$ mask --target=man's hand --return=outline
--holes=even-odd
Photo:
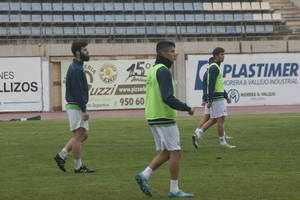
[[[212,106],[212,102],[207,102],[207,108],[210,108]]]
[[[189,111],[188,112],[189,115],[193,115],[195,111],[195,109],[193,108]]]
[[[231,102],[231,98],[228,98],[226,99],[228,104],[231,104],[232,100]]]
[[[84,121],[90,120],[89,119],[89,114],[87,112],[83,112],[82,115]]]
[[[205,106],[206,102],[204,101],[203,100],[201,106]]]

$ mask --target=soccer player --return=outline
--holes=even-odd
[[[172,77],[170,69],[177,57],[177,53],[175,51],[175,43],[168,41],[162,41],[157,43],[156,49],[157,57],[154,66],[150,68],[147,79],[146,92],[146,102],[145,111],[146,117],[154,138],[157,151],[160,151],[143,171],[135,176],[135,178],[141,190],[148,196],[152,196],[152,192],[148,183],[151,173],[169,160],[170,184],[170,190],[169,197],[194,197],[193,194],[186,193],[180,190],[178,182],[180,165],[179,164],[181,156],[180,136],[178,128],[175,121],[176,115],[176,110],[187,111],[190,115],[194,115],[194,110],[180,101],[175,97],[174,81]]]
[[[69,121],[70,129],[74,134],[61,151],[56,155],[54,159],[56,162],[58,167],[64,172],[66,172],[65,165],[65,161],[68,154],[71,150],[73,152],[74,164],[74,173],[91,173],[96,171],[88,168],[82,163],[81,156],[81,145],[88,137],[89,126],[88,122],[89,118],[89,115],[86,110],[86,105],[89,99],[88,92],[88,86],[86,77],[84,72],[83,65],[84,61],[89,61],[89,53],[87,47],[88,44],[85,42],[78,41],[72,43],[71,50],[74,56],[74,60],[68,69],[66,79],[66,91],[65,96],[67,103],[66,107]]]
[[[231,102],[230,98],[227,98],[227,94],[225,90],[224,91],[223,71],[220,66],[224,59],[225,49],[218,47],[213,50],[213,59],[209,66],[207,73],[207,94],[206,98],[207,102],[207,109],[210,109],[210,114],[210,119],[203,124],[200,129],[196,130],[196,131],[192,138],[193,140],[193,145],[198,148],[199,139],[204,132],[211,126],[217,122],[217,127],[218,131],[220,147],[227,148],[234,148],[237,146],[233,146],[227,143],[226,141],[224,128],[225,116],[227,116],[227,111],[225,97],[228,103],[232,103]]]
[[[212,108],[208,108],[207,105],[207,76],[208,68],[207,70],[203,76],[203,89],[202,104],[200,105],[204,106],[204,117],[199,122],[194,134],[193,134],[192,138],[194,147],[198,149],[199,145],[197,138],[197,133],[199,136],[199,140],[205,131],[210,127],[216,123],[216,120],[212,120],[211,122],[213,123],[209,123],[209,126],[204,127],[204,125],[208,120],[209,122],[211,109]],[[227,92],[224,89],[224,97],[226,100],[229,105],[231,102],[231,100],[228,96]],[[210,64],[214,63],[214,57],[211,57],[208,62],[210,66]],[[233,137],[228,136],[224,131],[225,139],[230,139]]]

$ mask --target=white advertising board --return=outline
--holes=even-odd
[[[131,109],[144,108],[146,87],[146,76],[149,68],[154,65],[155,59],[145,59],[143,60],[106,60],[85,62],[84,67],[89,87],[89,102],[87,105],[87,110],[124,109]],[[65,78],[68,68],[72,61],[61,62],[62,99],[62,107],[65,111],[66,100],[65,102]]]
[[[0,112],[6,112],[29,111],[42,111],[42,83],[41,64],[42,62],[40,57],[16,57],[14,58],[0,58]]]
[[[224,86],[233,102],[231,105],[236,106],[267,105],[285,105],[300,104],[300,97],[299,93],[300,89],[300,54],[294,53],[279,53],[275,54],[229,54],[225,55],[225,59],[221,66],[223,68]],[[203,88],[202,83],[203,76],[208,66],[208,60],[211,55],[189,55],[186,64],[186,81],[187,103],[194,107],[200,107],[202,100]]]

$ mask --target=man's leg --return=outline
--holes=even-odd
[[[181,150],[178,150],[174,151],[170,151],[169,166],[170,176],[171,180],[178,180],[179,174],[179,170],[181,155]]]
[[[237,146],[233,146],[227,143],[225,136],[224,127],[225,120],[225,116],[224,116],[217,118],[217,127],[219,138],[220,147],[227,148],[234,148]]]
[[[81,144],[83,140],[87,137],[87,133],[84,128],[80,128],[76,130],[75,129],[74,133],[72,145],[73,155],[74,160],[75,164],[75,170],[77,170],[82,166],[81,155]]]
[[[169,165],[170,177],[170,192],[168,196],[171,198],[174,197],[194,197],[194,195],[192,194],[186,193],[180,190],[179,187],[179,183],[178,183],[180,167],[181,154],[181,150],[176,150],[174,151],[170,151]]]
[[[153,171],[158,168],[164,163],[168,160],[169,160],[170,155],[169,151],[164,150],[164,151],[161,152],[153,158],[154,159],[150,162],[149,166]]]
[[[204,133],[203,129],[202,128],[205,123],[210,119],[210,115],[209,114],[205,114],[203,118],[199,121],[198,125],[194,133],[195,136],[196,134],[199,138],[202,134],[203,133]]]
[[[200,147],[199,146],[199,141],[203,133],[209,128],[216,123],[217,120],[215,119],[209,118],[210,115],[207,116],[205,115],[206,120],[208,117],[208,120],[202,125],[200,129],[198,129],[192,137],[193,145],[196,148]]]
[[[217,121],[217,128],[219,137],[223,137],[224,135],[224,125],[225,117],[223,116],[221,117],[220,117],[216,119]]]
[[[146,195],[151,197],[152,196],[152,192],[148,184],[149,180],[150,177],[153,171],[158,168],[169,159],[169,152],[164,150],[154,157],[150,163],[149,166],[146,167],[143,172],[140,173],[135,176],[135,179],[141,190]]]
[[[81,151],[82,147],[81,146],[84,141],[88,138],[88,133],[84,128],[80,128],[74,131],[74,133],[72,147],[74,162],[74,168],[75,168],[74,172],[77,173],[91,173],[96,171],[97,170],[90,169],[86,167],[86,166],[82,164],[81,155]]]

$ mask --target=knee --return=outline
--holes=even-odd
[[[174,157],[179,158],[181,157],[181,150],[176,150],[174,151],[170,151],[170,157]]]

